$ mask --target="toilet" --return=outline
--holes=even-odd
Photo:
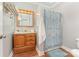
[[[75,57],[79,57],[79,37],[77,40],[76,38],[77,45],[77,49],[72,49],[72,53],[73,53]]]

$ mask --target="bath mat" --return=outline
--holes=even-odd
[[[47,53],[49,57],[64,57],[68,54],[60,49],[56,49],[54,50],[48,51]]]

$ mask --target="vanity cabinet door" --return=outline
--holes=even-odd
[[[14,45],[15,49],[17,47],[23,47],[24,45],[24,38],[25,40],[24,36],[20,35],[16,35],[14,38]]]

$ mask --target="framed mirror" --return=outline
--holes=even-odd
[[[27,10],[19,9],[18,11],[17,22],[17,26],[20,27],[32,27],[34,23],[34,14],[32,10]]]

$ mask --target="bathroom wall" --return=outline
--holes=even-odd
[[[72,49],[75,48],[77,48],[76,43],[76,39],[79,38],[79,3],[73,2],[75,3],[70,2],[72,3],[61,3],[60,5],[53,9],[52,7],[53,11],[54,10],[62,13],[62,23],[63,37],[63,45]]]
[[[14,23],[15,18],[14,14],[12,18],[11,15],[9,13],[3,12],[3,34],[6,35],[6,38],[3,39],[3,55],[4,57],[8,57],[12,51],[13,46],[12,45],[13,41],[12,43],[13,40],[12,37],[14,32],[14,28],[15,22]]]
[[[2,11],[3,7],[2,9],[2,3],[0,1],[0,16],[2,16]],[[2,17],[0,17],[0,27],[2,27],[2,19],[1,21]],[[0,29],[0,31],[2,31],[2,29]],[[0,33],[1,35],[1,32]]]

